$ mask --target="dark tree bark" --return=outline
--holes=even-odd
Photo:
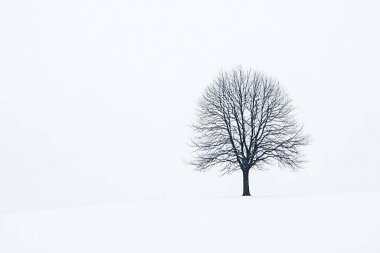
[[[308,137],[302,133],[302,127],[295,119],[290,98],[279,85],[278,81],[259,73],[250,70],[245,71],[241,68],[236,68],[228,72],[221,72],[207,89],[201,98],[198,105],[197,120],[193,127],[195,135],[192,141],[196,158],[191,162],[202,171],[211,167],[218,167],[224,175],[239,170],[243,170],[243,196],[250,195],[248,176],[250,169],[260,170],[266,165],[276,162],[281,166],[285,166],[295,169],[299,168],[303,163],[301,148],[309,143]]]
[[[249,170],[244,170],[242,171],[243,177],[243,195],[241,196],[251,196],[249,186]]]

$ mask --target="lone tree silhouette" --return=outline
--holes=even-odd
[[[310,143],[308,137],[302,133],[302,125],[298,124],[294,117],[290,98],[279,85],[279,82],[260,73],[238,67],[229,71],[221,71],[205,91],[198,104],[196,122],[193,126],[195,135],[192,140],[195,156],[191,163],[201,170],[205,170],[211,167],[219,167],[224,175],[239,170],[243,173],[243,196],[250,196],[249,183],[249,170],[254,169],[261,170],[266,165],[276,162],[281,166],[289,167],[294,170],[302,165],[303,161],[300,148]]]

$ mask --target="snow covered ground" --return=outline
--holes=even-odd
[[[351,194],[339,194],[299,196],[259,196],[248,198],[241,197],[176,200],[163,200],[135,201],[120,205],[109,205],[39,211],[24,213],[5,214],[0,216],[0,253],[18,252],[71,252],[166,252],[263,252],[380,252],[380,193]]]

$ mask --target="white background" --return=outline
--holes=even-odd
[[[240,65],[262,71],[278,79],[294,101],[299,119],[305,126],[305,131],[311,135],[312,142],[306,151],[308,163],[303,171],[297,173],[276,169],[251,174],[251,192],[258,196],[294,195],[327,192],[380,191],[380,172],[378,164],[380,118],[379,71],[380,62],[379,5],[377,1],[169,1],[13,1],[3,0],[0,4],[0,212],[5,213],[96,204],[125,202],[134,199],[198,198],[241,195],[242,188],[240,172],[222,178],[215,169],[205,173],[196,172],[184,162],[191,157],[189,143],[197,99],[219,70]]]

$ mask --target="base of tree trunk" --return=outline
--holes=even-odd
[[[243,170],[243,195],[241,196],[251,196],[249,186],[249,169],[247,170]]]

